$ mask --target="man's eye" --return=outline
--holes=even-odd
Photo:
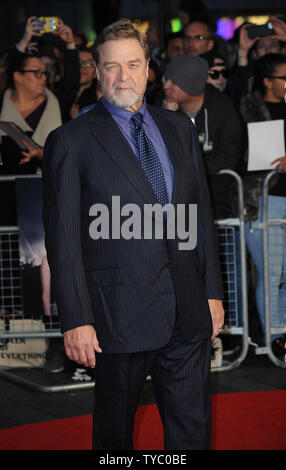
[[[130,63],[132,64],[129,64],[129,67],[133,69],[138,67],[138,64],[134,63]]]
[[[116,65],[109,65],[105,67],[107,68],[106,69],[109,71],[114,71],[119,67]]]

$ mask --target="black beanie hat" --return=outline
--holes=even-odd
[[[168,64],[166,70],[165,74],[167,78],[169,78],[185,92],[191,96],[198,96],[204,93],[206,84],[206,80],[208,73],[209,66],[206,60],[198,56],[190,55],[184,55],[177,57]]]

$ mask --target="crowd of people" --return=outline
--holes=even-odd
[[[145,98],[148,104],[160,106],[174,112],[185,113],[195,124],[205,166],[215,218],[219,219],[233,217],[232,192],[232,179],[226,175],[219,175],[220,170],[227,169],[236,171],[243,177],[245,184],[245,211],[247,247],[257,269],[256,304],[263,331],[265,327],[265,314],[263,284],[262,235],[257,224],[261,221],[262,201],[262,182],[266,172],[247,173],[247,124],[252,122],[283,119],[286,132],[286,19],[279,15],[269,19],[273,28],[272,35],[252,37],[249,33],[250,24],[246,22],[238,28],[232,41],[225,41],[215,33],[216,28],[208,12],[201,4],[199,9],[193,6],[199,2],[182,1],[180,5],[181,31],[176,33],[167,31],[164,50],[160,50],[158,30],[151,21],[148,33],[151,57]],[[0,175],[33,174],[41,171],[41,164],[46,138],[52,130],[86,112],[90,111],[101,98],[93,47],[88,47],[86,35],[73,32],[62,20],[52,33],[42,35],[39,31],[40,26],[35,16],[27,20],[23,37],[2,54],[0,110],[0,121],[11,121],[18,125],[38,146],[32,146],[25,141],[23,149],[1,130],[1,156]],[[286,229],[281,226],[279,236],[281,251],[278,262],[271,262],[271,298],[274,324],[286,323],[286,309],[283,305],[283,289],[286,279]],[[273,169],[277,169],[277,177],[273,179],[269,197],[269,218],[286,218],[286,177],[283,173],[286,169],[286,155],[273,161]],[[15,197],[11,183],[2,183],[0,189],[2,200],[10,201],[1,212],[1,225],[16,225]],[[278,357],[284,357],[286,337],[280,335],[273,338]],[[273,237],[278,236],[274,228]]]

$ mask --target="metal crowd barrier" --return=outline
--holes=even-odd
[[[282,257],[283,260],[283,251],[285,258],[286,248],[286,219],[270,219],[268,216],[268,206],[269,184],[272,177],[277,174],[276,171],[270,171],[264,179],[262,198],[262,221],[259,227],[262,231],[263,239],[263,253],[264,275],[264,292],[265,314],[265,347],[256,349],[258,354],[267,354],[271,361],[276,365],[283,368],[286,368],[286,362],[277,358],[273,353],[272,344],[272,335],[281,335],[286,333],[286,262],[283,267],[283,261],[280,274],[281,283],[279,287],[280,298],[285,291],[285,303],[280,304],[275,313],[271,305],[272,301],[271,292],[272,288],[271,273],[271,267]],[[279,314],[279,321],[274,323],[273,316],[276,313],[276,319]],[[274,235],[274,244],[273,241],[273,234],[270,238],[270,229]],[[282,231],[285,233],[277,233]]]
[[[247,354],[250,341],[249,337],[248,318],[248,304],[246,248],[245,239],[244,204],[242,180],[238,174],[231,170],[226,169],[219,172],[219,174],[231,176],[235,182],[237,194],[237,205],[238,213],[236,218],[221,219],[215,221],[217,230],[219,251],[224,291],[224,299],[225,321],[223,330],[219,336],[220,338],[234,336],[240,340],[236,344],[238,351],[232,355],[233,359],[227,359],[227,351],[222,350],[222,362],[220,366],[212,368],[212,372],[230,370],[239,366],[243,361]]]
[[[43,315],[39,314],[34,317],[29,315],[28,319],[24,312],[23,285],[22,272],[20,261],[19,236],[19,226],[2,226],[0,229],[0,354],[5,356],[5,348],[9,341],[18,341],[32,339],[43,339],[47,341],[51,338],[61,338],[60,326],[57,321],[50,322],[47,328],[39,328],[39,320],[43,319]],[[71,383],[70,379],[64,381],[64,383],[57,383],[52,376],[57,374],[43,374],[42,367],[32,367],[33,371],[33,375],[26,374],[30,367],[18,367],[0,366],[0,376],[33,389],[43,392],[56,392],[76,389],[81,388],[91,387],[91,383]],[[0,182],[14,182],[19,179],[40,179],[41,175],[10,175],[8,176],[0,176]],[[17,329],[12,331],[9,327],[9,323],[17,321]],[[32,320],[28,329],[25,324],[26,319]],[[43,380],[38,380],[40,376],[44,376]]]
[[[212,372],[229,370],[239,366],[246,356],[249,344],[248,329],[247,273],[243,210],[244,206],[242,184],[241,178],[234,172],[230,170],[224,170],[219,173],[231,175],[236,182],[237,186],[239,213],[237,218],[218,220],[216,222],[225,295],[224,305],[226,314],[224,330],[221,335],[235,335],[241,337],[241,344],[240,353],[231,361],[224,359],[219,367],[212,368]],[[20,327],[14,332],[6,328],[6,319],[24,320],[21,271],[19,256],[19,230],[17,226],[9,227],[0,227],[0,319],[4,320],[2,328],[0,322],[0,349],[3,342],[20,338],[61,338],[60,325],[53,316],[47,329],[38,329],[34,327],[29,330]],[[94,380],[71,383],[70,377],[62,383],[55,383],[55,376],[60,374],[43,374],[40,367],[36,375],[28,378],[25,374],[26,368],[21,371],[6,367],[0,367],[0,376],[42,392],[55,392],[94,387]],[[0,177],[0,181],[14,181],[22,176]]]

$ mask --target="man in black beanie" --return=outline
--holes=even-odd
[[[203,155],[212,199],[215,218],[226,218],[230,216],[229,198],[228,193],[232,181],[228,175],[218,175],[219,171],[223,169],[240,170],[242,152],[241,145],[242,135],[240,119],[230,98],[206,82],[209,67],[207,61],[201,57],[190,55],[186,55],[175,58],[166,68],[166,81],[164,85],[165,99],[162,107],[175,111],[182,111],[188,115],[195,124]]]

